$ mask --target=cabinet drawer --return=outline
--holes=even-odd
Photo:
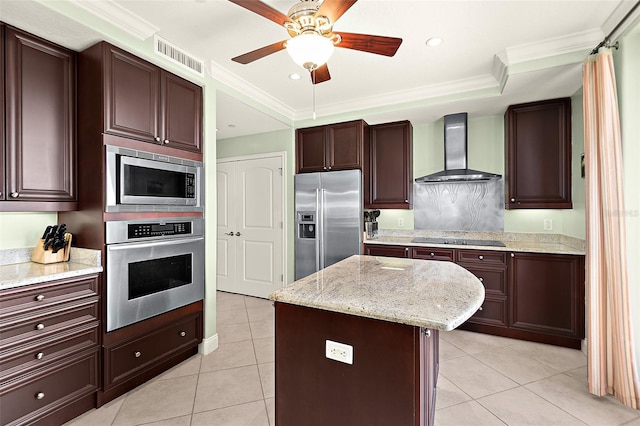
[[[507,326],[507,306],[505,298],[498,298],[486,297],[481,307],[467,322],[505,327]]]
[[[83,301],[81,304],[64,305],[52,309],[41,311],[40,310],[34,311],[32,315],[23,315],[6,318],[0,318],[0,334],[2,337],[0,341],[0,349],[9,345],[14,344],[19,340],[23,343],[37,339],[48,337],[58,332],[93,321],[97,320],[98,300],[98,296]]]
[[[13,425],[31,423],[48,414],[58,407],[94,392],[98,389],[98,366],[99,356],[96,348],[62,362],[53,364],[44,371],[9,382],[0,383],[0,425]]]
[[[70,281],[60,281],[28,286],[20,287],[3,291],[0,296],[0,310],[3,314],[33,307],[40,309],[61,302],[68,302],[74,298],[90,297],[97,294],[97,276],[92,276],[85,279]]]
[[[442,261],[454,261],[454,250],[452,249],[433,248],[423,247],[413,247],[412,250],[412,258],[417,259],[437,260]]]
[[[365,255],[388,257],[409,258],[409,249],[403,246],[389,245],[383,245],[365,244]]]
[[[63,333],[58,333],[51,338],[36,341],[31,344],[18,346],[4,350],[0,353],[0,382],[9,380],[31,369],[42,368],[52,363],[57,362],[78,352],[98,345],[99,327],[99,322],[95,321],[82,327],[79,327]]]
[[[147,334],[134,340],[130,340],[124,343],[104,348],[106,381],[104,384],[105,390],[139,373],[143,370],[152,366],[161,359],[182,351],[186,348],[197,345],[201,340],[199,323],[200,314],[168,326],[153,333]]]
[[[488,268],[477,265],[468,266],[470,265],[459,264],[475,275],[482,283],[485,288],[486,294],[490,295],[492,294],[501,296],[505,296],[507,287],[506,278],[506,269],[498,268]]]
[[[464,263],[486,264],[501,265],[506,267],[507,253],[500,251],[493,251],[473,250],[461,249],[457,251],[457,262]]]

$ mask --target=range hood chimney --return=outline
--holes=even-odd
[[[467,165],[467,113],[458,113],[444,116],[444,144],[445,170],[415,179],[415,182],[420,183],[465,182],[463,181],[487,181],[500,179],[502,175],[469,169]]]

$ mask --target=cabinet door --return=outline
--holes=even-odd
[[[4,102],[0,102],[0,201],[5,200],[6,198],[5,173],[5,139],[4,116],[5,118],[4,109]],[[4,38],[4,25],[0,22],[0,83],[0,94],[2,99],[5,100],[4,85]]]
[[[6,140],[6,184],[7,200],[28,201],[74,201],[76,196],[75,186],[76,160],[75,132],[76,78],[76,57],[74,52],[10,27],[5,27],[5,58]]]
[[[299,129],[296,132],[296,151],[297,173],[327,171],[326,160],[327,155],[326,150],[326,126],[320,126],[311,128]]]
[[[364,247],[364,254],[366,255],[387,257],[410,258],[410,252],[408,247],[391,245],[365,244]]]
[[[327,135],[328,153],[328,170],[337,170],[362,169],[364,121],[360,120],[356,121],[348,122],[329,126]]]
[[[571,100],[567,98],[510,106],[507,111],[505,119],[506,157],[506,175],[505,208],[510,209],[533,208],[550,208],[565,209],[572,208],[571,193]]]
[[[365,175],[364,208],[408,209],[412,208],[412,181],[413,177],[412,164],[412,127],[410,122],[405,121],[371,126],[371,136],[367,152],[367,168]]]
[[[159,68],[120,49],[106,44],[104,72],[105,84],[105,132],[116,135],[154,143],[161,142],[160,133],[159,112],[160,98],[160,72]]]
[[[202,152],[202,87],[167,72],[162,72],[162,111],[164,135],[162,142],[170,147],[196,152]]]
[[[519,329],[539,332],[561,336],[584,338],[585,329],[584,306],[584,290],[585,286],[584,263],[584,256],[539,254],[529,253],[515,253],[511,260],[509,297],[510,303],[510,327]]]

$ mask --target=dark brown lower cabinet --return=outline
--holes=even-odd
[[[438,331],[384,321],[277,302],[275,306],[275,353],[276,425],[372,425],[421,426],[434,424],[434,418],[438,364]],[[325,349],[327,339],[353,346],[353,364],[346,364],[327,358]]]
[[[408,257],[429,260],[454,261],[477,276],[485,288],[485,300],[479,310],[460,327],[462,329],[513,338],[580,349],[585,335],[585,285],[584,256],[537,253],[509,252],[496,250],[450,249],[435,247],[406,247],[397,245],[365,244],[364,254],[377,256]]]
[[[585,265],[583,256],[539,254],[533,253],[515,253],[510,266],[510,314],[509,328],[573,339],[581,340],[585,335],[585,285]]]
[[[99,318],[98,274],[78,278],[31,285],[0,291],[0,425],[32,424],[61,424],[95,407],[96,395],[100,385]]]
[[[101,406],[156,376],[160,373],[198,353],[198,345],[203,339],[203,303],[200,301],[115,331],[103,335],[103,388],[98,394],[97,406]]]

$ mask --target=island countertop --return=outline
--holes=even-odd
[[[355,255],[271,293],[270,298],[275,301],[426,328],[449,331],[459,326],[476,312],[484,300],[484,287],[475,275],[454,263],[395,258]]]

